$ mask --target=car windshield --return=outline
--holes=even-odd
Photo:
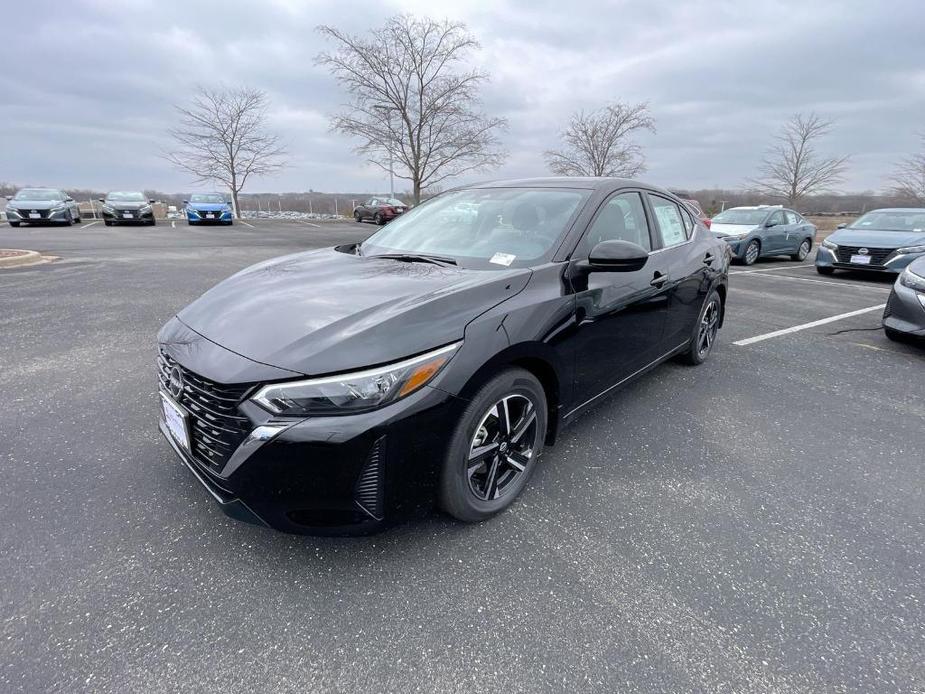
[[[461,265],[486,268],[522,267],[551,255],[576,212],[589,195],[587,191],[566,189],[488,188],[461,190],[443,194],[399,217],[360,245],[360,255],[402,253],[451,257]]]
[[[110,192],[106,198],[112,201],[133,202],[141,202],[145,201],[145,196],[139,192]]]
[[[57,201],[64,200],[64,196],[60,191],[45,189],[23,189],[18,192],[13,199],[18,200],[47,201]]]
[[[910,209],[908,210],[880,210],[869,212],[848,226],[853,229],[868,229],[882,231],[913,232],[925,232],[925,209]]]
[[[714,224],[756,225],[761,223],[767,215],[770,210],[764,209],[733,208],[717,214],[712,220]]]
[[[190,202],[195,203],[204,203],[221,204],[225,202],[224,197],[220,194],[195,194],[190,197]]]

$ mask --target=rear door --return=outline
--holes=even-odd
[[[713,250],[699,241],[696,235],[696,226],[688,211],[669,198],[650,192],[647,197],[658,229],[658,249],[652,253],[659,258],[658,265],[663,268],[670,278],[667,284],[669,305],[663,341],[663,353],[679,346],[689,339],[703,303],[709,283],[708,271],[710,267],[722,262]]]

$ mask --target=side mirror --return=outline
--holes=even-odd
[[[183,200],[183,204],[186,205],[190,204],[189,203],[189,201],[187,200]]]
[[[836,229],[842,229],[847,227],[847,223],[843,223],[845,222],[838,224],[836,227]]]
[[[73,198],[68,196],[68,197],[65,198],[65,202],[74,202],[74,200]]]
[[[103,197],[97,199],[101,203],[105,203],[105,198],[101,198]]]
[[[4,197],[6,198],[6,199],[11,201],[12,199],[13,201],[14,196],[8,196],[10,195]]]
[[[582,266],[588,271],[621,272],[630,272],[642,269],[648,261],[648,251],[637,244],[622,240],[611,240],[601,242],[594,246],[589,255],[589,259]]]
[[[764,225],[765,228],[771,228],[775,226],[777,226],[777,222],[775,222],[772,220],[768,220]]]
[[[147,201],[149,202],[147,203],[151,204],[155,204],[157,200],[151,199]]]

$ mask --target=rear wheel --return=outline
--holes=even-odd
[[[826,266],[816,266],[816,270],[818,274],[825,275],[832,275],[834,272],[834,268]]]
[[[797,252],[791,255],[791,260],[803,262],[809,254],[811,247],[811,242],[809,239],[805,239],[798,248]]]
[[[761,242],[757,239],[752,239],[748,244],[743,255],[743,263],[747,266],[753,265],[759,259],[761,248]]]
[[[441,472],[440,487],[440,504],[445,511],[461,521],[472,522],[484,520],[508,507],[528,482],[543,447],[547,424],[547,409],[545,393],[539,381],[527,371],[517,367],[499,373],[479,389],[463,412],[450,440]]]
[[[694,327],[688,350],[680,355],[680,360],[689,365],[698,365],[703,363],[709,355],[716,340],[722,315],[722,301],[718,292],[714,289],[707,298],[702,308],[697,322]]]

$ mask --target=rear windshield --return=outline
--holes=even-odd
[[[925,209],[910,209],[908,210],[879,210],[868,213],[848,226],[853,229],[868,229],[882,231],[913,232],[920,232],[925,231]]]

